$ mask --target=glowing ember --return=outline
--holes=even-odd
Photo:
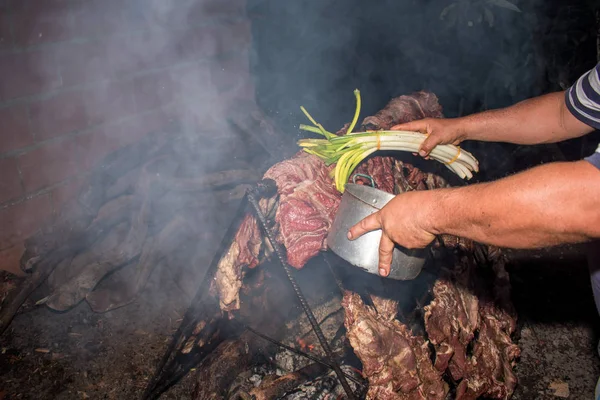
[[[307,351],[313,351],[315,347],[315,345],[309,342],[302,338],[297,338],[296,340],[300,347],[300,349],[306,352]]]

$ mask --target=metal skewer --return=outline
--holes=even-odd
[[[326,361],[331,365],[347,395],[349,400],[355,400],[356,398],[344,374],[336,360],[330,347],[320,328],[318,323],[299,286],[293,275],[291,268],[287,263],[284,255],[284,251],[279,243],[275,240],[275,236],[268,225],[268,222],[262,212],[258,203],[258,197],[255,189],[250,189],[247,195],[249,203],[253,208],[267,238],[271,244],[278,259],[285,272],[300,303],[326,355]],[[270,184],[270,182],[262,180],[263,184]]]

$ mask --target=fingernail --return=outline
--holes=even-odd
[[[349,240],[352,240],[352,233],[349,231],[348,230],[347,237]]]
[[[425,157],[427,153],[423,150],[420,150],[419,153],[420,156]]]
[[[386,275],[386,270],[382,268],[381,269],[380,267],[379,272],[380,275],[385,277],[387,274]]]

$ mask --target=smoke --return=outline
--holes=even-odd
[[[81,106],[73,103],[71,109],[57,108],[48,121],[68,120],[71,130],[48,140],[65,143],[73,137],[88,138],[87,156],[101,159],[102,152],[140,139],[128,128],[130,120],[152,131],[154,117],[166,116],[179,123],[180,136],[170,138],[169,147],[179,165],[162,164],[154,174],[184,179],[228,168],[255,168],[269,158],[256,142],[242,137],[227,121],[236,111],[234,98],[254,99],[278,124],[281,132],[291,137],[298,134],[295,128],[305,120],[299,109],[303,104],[323,126],[334,131],[350,120],[354,109],[353,88],[362,90],[364,117],[378,111],[393,97],[423,89],[436,93],[448,117],[509,105],[561,85],[546,80],[549,63],[545,48],[537,42],[547,26],[541,0],[526,2],[519,0],[389,0],[367,3],[356,0],[292,1],[248,0],[246,13],[252,29],[236,4],[190,0],[151,0],[103,1],[82,0],[61,2],[61,7],[50,12],[42,8],[31,17],[34,21],[24,49],[15,52],[33,52],[42,47],[53,62],[25,66],[38,72],[36,78],[48,77],[45,94],[17,100],[37,102],[81,91],[85,123],[78,125],[75,117]],[[217,239],[226,228],[230,208],[221,205],[223,190],[233,189],[227,185],[197,198],[204,208],[189,223],[195,225],[194,233],[211,232]],[[164,197],[152,218],[168,222],[172,214],[189,208],[195,196],[170,194]],[[93,54],[92,61],[78,59],[83,68],[77,81],[68,74],[69,66],[54,49],[80,46]],[[79,37],[69,38],[51,26],[63,24],[66,28],[80,31]],[[112,133],[102,137],[102,147],[95,138],[97,124]],[[110,83],[110,89],[88,95],[96,85]],[[14,18],[11,32],[15,38],[21,29]],[[208,253],[217,244],[207,239],[204,244]],[[246,62],[250,62],[252,77],[244,72]],[[191,237],[182,237],[180,242],[189,244]]]
[[[450,117],[508,105],[525,98],[563,87],[590,66],[587,53],[586,27],[594,22],[579,23],[578,16],[591,14],[571,3],[564,13],[551,9],[560,1],[526,0],[320,0],[306,1],[248,0],[244,11],[235,0],[0,0],[0,57],[20,59],[14,75],[3,76],[0,90],[1,107],[26,106],[31,127],[41,127],[30,147],[11,153],[10,157],[51,144],[64,147],[65,155],[91,164],[91,159],[100,161],[81,210],[69,205],[65,215],[74,212],[79,221],[92,220],[102,205],[117,197],[135,193],[139,179],[128,185],[126,177],[139,173],[143,162],[169,154],[168,162],[156,162],[151,172],[168,184],[224,169],[260,169],[269,155],[254,141],[227,123],[235,110],[235,97],[256,101],[277,124],[283,135],[299,137],[296,127],[305,121],[298,108],[303,104],[320,123],[333,132],[350,120],[354,109],[353,89],[363,92],[363,118],[383,108],[390,98],[422,89],[437,93],[446,115]],[[129,316],[166,321],[165,306],[174,297],[192,297],[235,210],[236,203],[222,200],[240,188],[225,184],[214,190],[179,192],[152,192],[148,236],[159,237],[162,228],[173,221],[165,243],[156,243],[155,248],[166,249],[166,258],[149,257],[152,267],[157,267],[146,293],[154,307]],[[156,129],[160,124],[166,146],[148,146],[143,152],[126,147],[119,164],[103,157],[109,152],[138,141],[140,136]],[[129,269],[146,258],[139,255],[124,266],[97,284],[110,292],[112,278],[118,286],[144,274]],[[358,270],[350,269],[349,284],[363,283],[367,292],[382,284],[377,276],[351,276]],[[426,285],[422,282],[405,282],[397,293],[408,308],[414,305],[404,301]],[[62,161],[52,160],[52,165],[39,164],[40,173],[55,178]],[[50,243],[64,241],[75,229],[50,231]],[[177,282],[180,292],[147,292],[165,286],[168,279]],[[69,175],[88,180],[89,171],[70,171]],[[66,179],[45,190],[50,191],[71,183]],[[162,129],[165,117],[179,126]],[[251,77],[244,72],[246,62],[250,62]],[[555,21],[565,21],[565,26],[557,30]],[[67,275],[77,275],[80,271],[62,270]],[[434,278],[424,273],[419,279],[426,281]],[[88,215],[90,204],[94,204],[93,215]],[[112,313],[113,320],[125,314]]]
[[[0,2],[0,69],[13,68],[0,86],[0,107],[25,106],[34,139],[30,146],[17,149],[6,157],[18,157],[30,152],[60,149],[38,163],[34,172],[50,182],[47,186],[26,196],[46,195],[58,202],[60,190],[75,182],[83,182],[77,206],[68,203],[57,217],[59,228],[39,234],[57,247],[67,241],[78,241],[68,234],[93,220],[102,207],[120,196],[128,196],[140,189],[140,180],[130,178],[141,174],[143,164],[152,159],[156,161],[148,172],[165,185],[186,179],[194,180],[221,170],[254,170],[256,175],[248,175],[228,184],[227,177],[213,176],[213,183],[207,189],[174,191],[166,194],[158,188],[149,195],[152,209],[147,236],[159,235],[161,229],[177,216],[183,216],[186,226],[174,230],[176,252],[187,255],[173,262],[188,269],[181,279],[189,296],[193,295],[194,281],[206,269],[219,239],[227,227],[243,189],[238,184],[260,179],[260,162],[266,158],[266,153],[247,137],[243,137],[227,123],[238,99],[248,100],[253,97],[251,80],[247,68],[251,37],[243,2],[179,0],[50,0],[42,4],[36,0]],[[163,135],[152,145],[135,146],[143,135],[157,130]],[[73,271],[53,278],[57,284],[69,281],[82,271]],[[90,270],[85,285],[94,285],[102,275]],[[63,232],[60,225],[62,218],[78,224]],[[83,252],[92,251],[97,243],[89,243]],[[165,155],[170,158],[165,162],[156,159]],[[115,233],[107,228],[101,235]],[[132,217],[140,210],[133,208]]]

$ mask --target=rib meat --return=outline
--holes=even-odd
[[[511,337],[516,328],[516,314],[508,296],[510,288],[507,274],[502,261],[498,261],[493,264],[494,280],[493,296],[489,296],[490,290],[481,291],[479,295],[481,299],[479,311],[480,319],[479,335],[473,346],[473,354],[468,361],[465,372],[465,377],[457,387],[457,400],[473,400],[483,396],[492,399],[507,399],[511,397],[518,382],[513,370],[517,359],[520,355],[520,348],[512,342]]]
[[[435,367],[440,371],[449,370],[453,380],[459,380],[464,377],[467,354],[467,347],[474,337],[474,333],[479,326],[478,298],[471,291],[469,279],[469,268],[460,272],[454,281],[449,277],[440,278],[434,285],[433,290],[434,298],[430,304],[426,306],[424,320],[429,339],[435,346],[436,352]]]
[[[369,389],[366,399],[391,400],[444,399],[448,391],[439,371],[434,368],[431,361],[427,340],[419,336],[413,336],[409,329],[395,318],[398,304],[392,300],[386,300],[373,296],[373,301],[378,312],[363,303],[359,295],[346,291],[342,304],[345,310],[345,323],[348,338],[355,352],[363,364],[363,374],[369,379]]]
[[[436,282],[433,289],[434,299],[425,309],[425,325],[428,338],[435,346],[436,353],[435,368],[441,372],[447,372],[457,384],[456,393],[456,400],[472,400],[482,397],[493,399],[509,399],[518,381],[512,370],[520,353],[519,347],[512,342],[511,337],[516,328],[516,315],[510,299],[510,282],[502,260],[496,249],[487,248],[487,259],[491,264],[492,279],[483,279],[481,271],[477,271],[473,256],[468,251],[460,250],[463,254],[458,260],[453,271]],[[471,355],[467,349],[472,346]]]
[[[483,396],[492,399],[506,399],[510,398],[517,384],[517,379],[512,369],[520,353],[519,347],[513,343],[510,337],[512,332],[506,330],[506,320],[511,318],[501,311],[492,303],[488,303],[482,306],[480,313],[482,320],[478,338],[474,345],[473,354],[466,367],[465,379],[462,380],[457,388],[457,400],[473,400]]]

